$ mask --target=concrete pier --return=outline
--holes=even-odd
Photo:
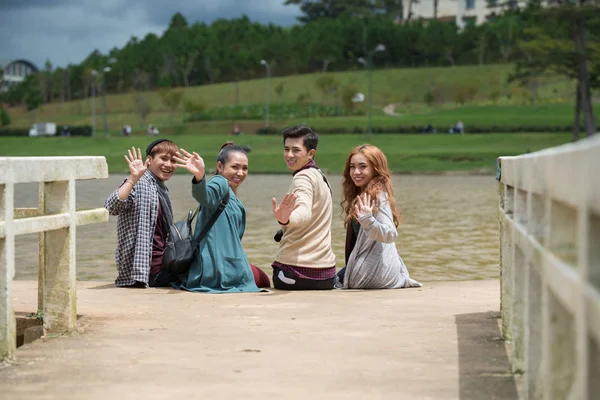
[[[518,392],[500,332],[499,315],[500,286],[498,281],[426,282],[423,288],[373,291],[296,292],[272,291],[256,294],[209,295],[166,289],[121,289],[108,282],[77,282],[78,331],[68,336],[46,337],[18,349],[16,361],[0,369],[0,392],[3,400],[34,398],[39,399],[101,399],[234,398],[255,399],[274,398],[299,399],[516,399]],[[15,281],[13,286],[14,310],[23,312],[35,310],[37,305],[37,282]]]

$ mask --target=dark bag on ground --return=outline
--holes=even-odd
[[[179,275],[187,273],[193,261],[196,252],[201,241],[206,235],[225,208],[229,200],[229,192],[228,190],[213,215],[203,228],[199,235],[195,239],[192,230],[192,223],[199,211],[200,207],[195,211],[191,210],[188,213],[187,219],[174,223],[169,227],[163,257],[162,269],[166,270],[175,275]]]

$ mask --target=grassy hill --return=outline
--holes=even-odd
[[[513,65],[488,65],[442,68],[387,69],[372,71],[374,124],[389,126],[396,124],[422,124],[427,123],[449,125],[462,118],[466,125],[490,121],[490,114],[498,120],[509,118],[519,124],[538,123],[531,111],[531,106],[522,106],[529,93],[505,82],[512,69]],[[188,101],[201,102],[209,108],[236,104],[236,92],[239,105],[265,102],[266,79],[259,79],[234,83],[226,83],[186,88],[183,94]],[[49,104],[32,113],[19,109],[11,109],[12,127],[29,127],[33,121],[53,121],[59,124],[82,125],[91,123],[91,99],[70,102]],[[300,100],[333,105],[333,96],[324,96],[316,85],[316,80],[324,74],[307,74],[270,79],[270,102],[293,103]],[[549,123],[563,124],[570,122],[571,106],[557,103],[571,102],[573,84],[564,79],[550,78],[539,82],[538,93],[546,108],[539,113]],[[139,131],[144,128],[135,110],[135,93],[106,96],[107,124],[111,134],[117,133],[124,124],[129,124]],[[152,110],[147,120],[158,126],[161,131],[168,130],[182,120],[182,112],[178,111],[174,118],[162,101],[157,92],[147,92],[142,94],[147,100]],[[343,85],[352,85],[359,91],[366,94],[368,90],[367,74],[363,69],[351,72],[329,73]],[[332,117],[300,121],[318,126],[349,126],[364,125],[365,117]],[[227,121],[212,121],[184,127],[185,132],[228,132],[232,123]],[[465,107],[457,108],[457,91],[469,89],[474,97]],[[96,97],[96,128],[101,132],[104,126],[102,97]],[[398,103],[397,111],[401,117],[391,117],[383,115],[382,107],[391,103]],[[427,92],[434,92],[437,102],[433,108],[423,103]],[[253,121],[241,126],[243,130],[249,131],[264,124],[260,121]],[[281,127],[299,121],[292,119],[271,122],[273,126]]]

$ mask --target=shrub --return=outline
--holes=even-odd
[[[466,103],[468,95],[466,89],[462,87],[459,87],[454,89],[453,94],[453,98],[454,102],[462,106]]]
[[[11,121],[10,117],[6,109],[2,107],[0,107],[0,126],[4,127],[10,125]]]
[[[338,110],[334,107],[313,103],[294,103],[290,104],[286,103],[272,103],[269,107],[270,116],[274,119],[285,119],[309,117],[348,115],[363,115],[365,112],[358,110]],[[259,120],[264,119],[264,103],[254,103],[256,104],[233,106],[226,106],[209,109],[194,113],[187,118],[187,122],[217,120],[228,120],[232,119],[239,120]]]
[[[308,92],[304,92],[306,93],[300,93],[298,94],[296,102],[302,104],[307,104],[309,101],[311,97],[311,94]]]
[[[204,112],[206,109],[206,103],[201,99],[197,99],[193,100],[189,99],[185,99],[184,102],[184,109],[185,113],[192,114],[196,114]]]
[[[424,102],[430,107],[432,107],[433,106],[435,102],[435,98],[433,92],[430,90],[424,94]]]
[[[474,126],[467,125],[466,129],[468,133],[477,134],[505,133],[509,134],[528,133],[557,133],[568,132],[573,128],[570,126],[545,125],[533,126],[529,125],[523,126],[516,125],[512,126]],[[419,125],[399,125],[401,126],[371,127],[374,134],[422,134],[425,126]],[[360,127],[349,128],[341,127],[337,128],[335,127],[319,128],[318,126],[311,126],[318,134],[344,134],[351,133],[362,134],[366,132],[366,128]],[[278,134],[281,130],[273,126],[268,128],[261,128],[256,131],[257,134]],[[440,134],[447,134],[449,126],[433,126]]]
[[[283,95],[284,89],[285,89],[284,84],[285,83],[281,82],[277,84],[275,88],[275,91],[279,98]]]
[[[0,128],[0,137],[15,136],[21,136],[19,137],[29,136],[29,128],[14,128],[10,129],[6,128]],[[92,132],[92,129],[90,125],[85,125],[83,126],[69,126],[68,129],[72,137],[73,136],[91,136]],[[56,136],[60,136],[60,127],[57,127],[57,132]]]
[[[352,83],[346,83],[341,89],[341,98],[344,108],[349,109],[353,109],[356,104],[352,100],[358,92],[357,87]]]

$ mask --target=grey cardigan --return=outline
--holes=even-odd
[[[379,196],[379,210],[375,215],[369,214],[357,219],[361,226],[354,248],[351,253],[347,265],[343,285],[343,289],[378,289],[418,287],[422,284],[410,278],[408,271],[397,251],[395,244],[398,235],[389,203],[387,193],[383,192]]]

